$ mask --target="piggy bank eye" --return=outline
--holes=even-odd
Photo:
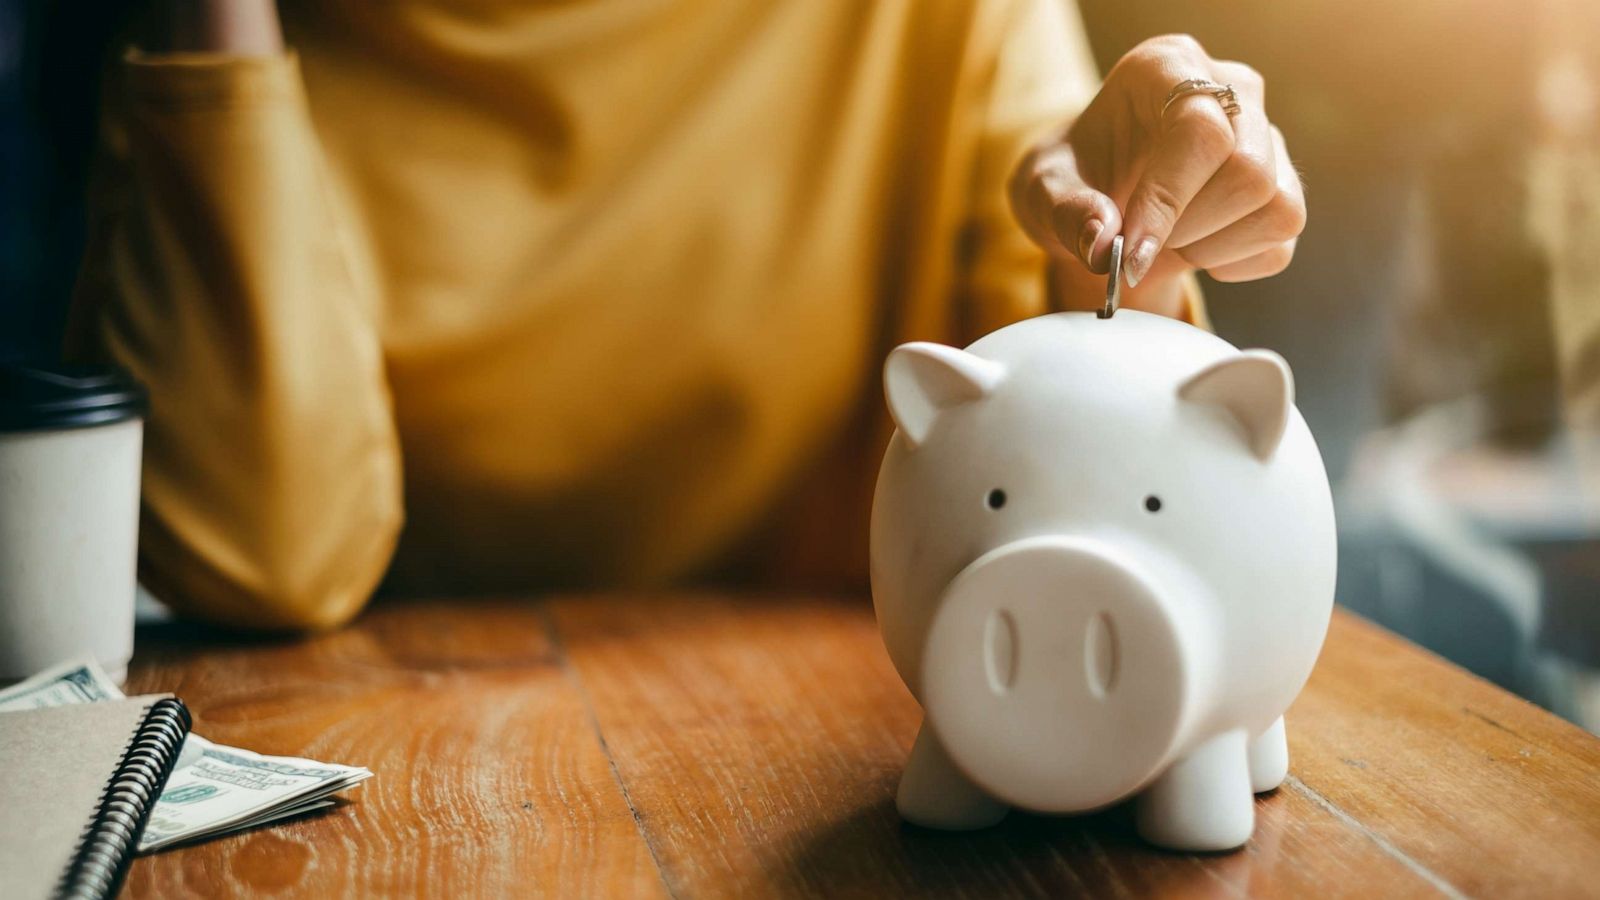
[[[1147,511],[1151,513],[1156,513],[1160,511],[1162,507],[1162,502],[1160,498],[1154,495],[1148,495],[1144,500],[1144,506]]]
[[[997,510],[1003,507],[1007,501],[1007,496],[1004,490],[997,488],[990,490],[987,496],[986,501],[987,506],[993,510]]]

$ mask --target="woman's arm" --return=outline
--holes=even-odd
[[[125,90],[107,146],[111,156],[93,194],[92,232],[73,322],[77,349],[126,365],[149,389],[140,576],[156,594],[184,613],[249,627],[316,628],[336,625],[359,612],[387,567],[402,518],[399,456],[379,340],[372,264],[352,241],[352,223],[341,215],[321,158],[294,57],[277,52],[277,24],[270,2],[222,0],[184,8],[227,14],[171,30],[170,55],[134,52],[120,72]]]

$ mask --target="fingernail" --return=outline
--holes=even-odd
[[[1083,225],[1078,244],[1078,252],[1085,265],[1092,268],[1093,264],[1092,258],[1095,245],[1105,226],[1103,222],[1097,219],[1091,219]]]
[[[1137,243],[1132,252],[1125,262],[1123,269],[1128,287],[1135,287],[1148,272],[1155,259],[1158,247],[1156,239],[1152,236],[1146,236]]]

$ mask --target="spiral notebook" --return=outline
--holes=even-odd
[[[182,702],[168,695],[151,695],[106,702],[0,713],[0,896],[13,900],[40,898],[106,898],[114,896],[122,883],[151,809],[176,761],[192,721]]]

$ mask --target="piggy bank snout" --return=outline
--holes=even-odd
[[[975,783],[1014,806],[1052,812],[1088,810],[1113,803],[1141,787],[1164,766],[1177,741],[1193,691],[1195,627],[1131,560],[1096,542],[1064,537],[1029,538],[989,552],[962,571],[946,589],[930,628],[922,656],[922,698],[929,722],[956,763]]]

